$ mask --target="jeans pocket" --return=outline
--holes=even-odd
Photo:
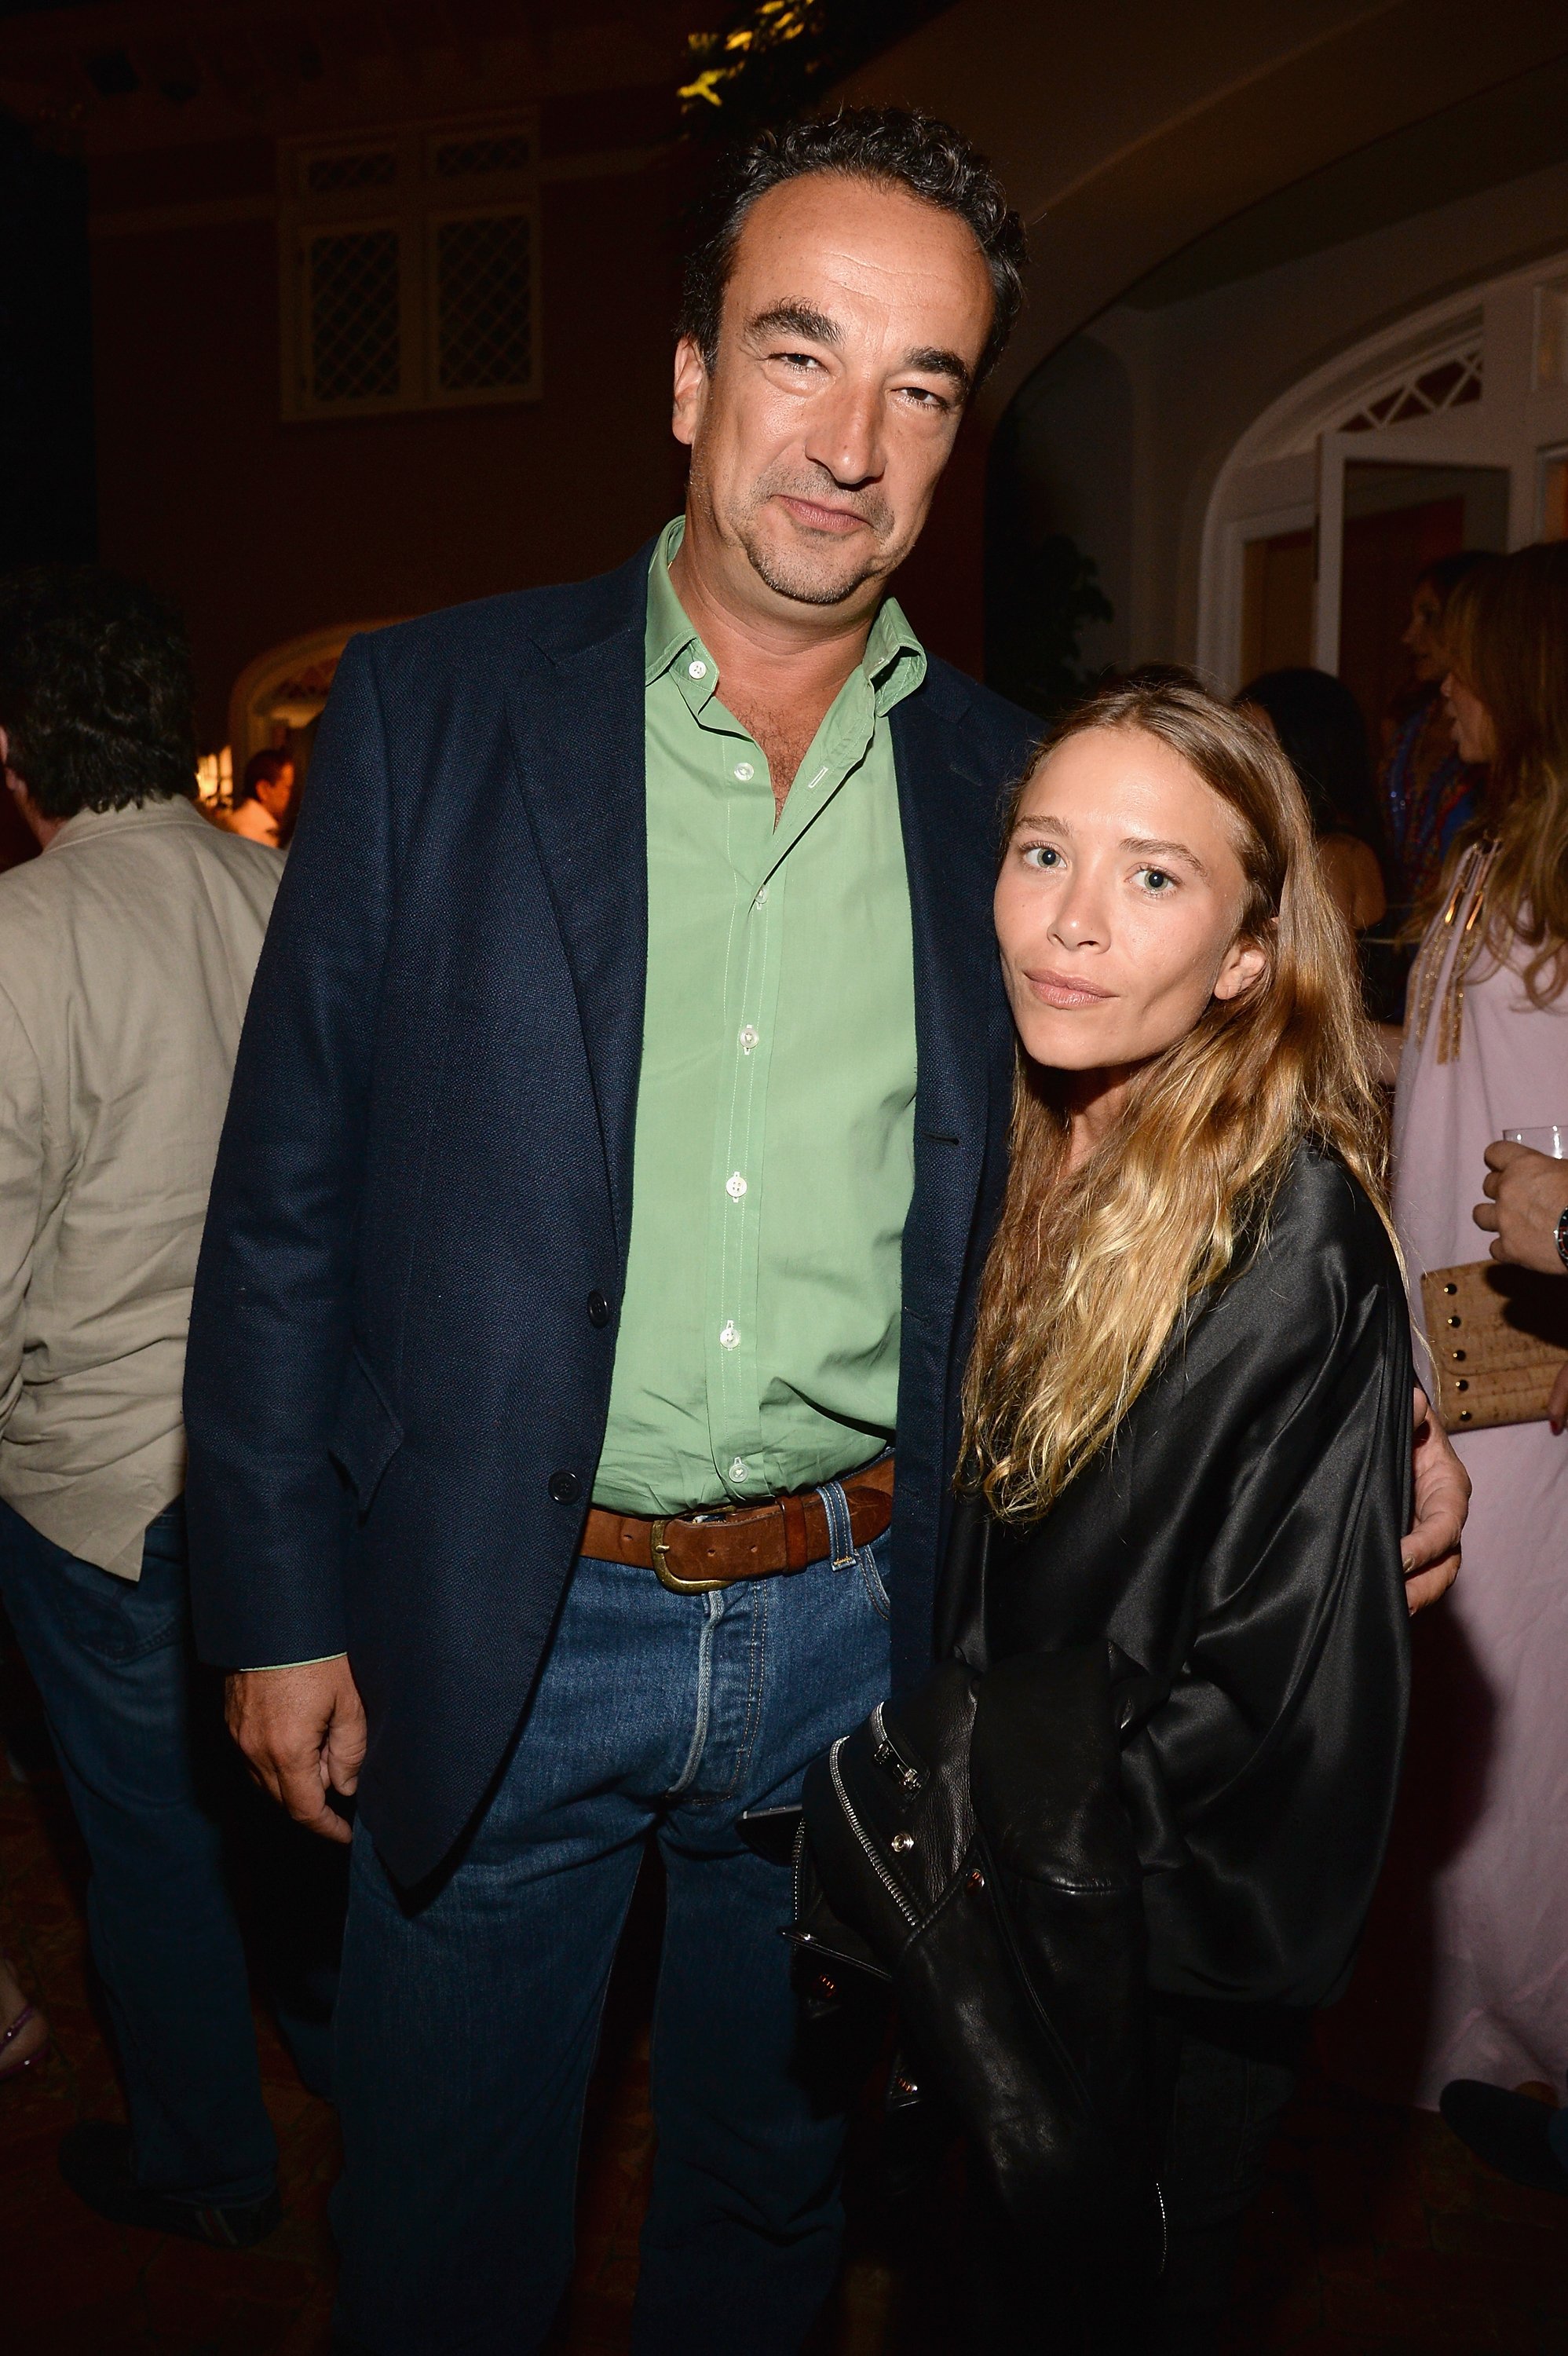
[[[880,1551],[885,1547],[886,1540],[882,1538],[859,1549],[857,1558],[866,1593],[872,1607],[884,1621],[891,1619],[891,1601],[883,1576]]]
[[[171,1577],[174,1566],[146,1562],[141,1581],[134,1582],[74,1558],[52,1571],[62,1586],[60,1617],[76,1644],[86,1654],[110,1666],[123,1665],[183,1640],[189,1615],[183,1572]]]

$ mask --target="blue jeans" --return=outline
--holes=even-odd
[[[244,1954],[229,1891],[212,1790],[222,1781],[221,1753],[204,1772],[203,1762],[225,1739],[205,1716],[191,1643],[183,1504],[176,1503],[148,1526],[140,1582],[130,1582],[69,1555],[0,1502],[0,1599],[41,1697],[70,1801],[90,1856],[89,1931],[120,2051],[139,2186],[201,2204],[239,2204],[264,2196],[276,2181],[276,2144],[262,2100]]]
[[[840,2172],[848,2089],[816,2078],[790,1983],[790,1873],[750,1851],[736,1829],[742,1809],[796,1800],[805,1766],[886,1694],[889,1672],[884,1538],[848,1560],[688,1598],[666,1591],[648,1570],[581,1558],[525,1722],[485,1813],[434,1893],[399,1891],[362,1827],[357,1832],[335,2057],[346,2166],[334,2212],[343,2253],[338,2328],[375,2356],[522,2356],[543,2342],[571,2270],[575,2177],[581,2117],[608,1976],[648,1834],[656,1834],[667,1874],[667,1919],[653,2044],[653,2104],[659,2140],[632,2335],[637,2356],[793,2356],[833,2283],[841,2243]]]

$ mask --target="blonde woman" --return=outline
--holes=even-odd
[[[1456,1443],[1474,1483],[1466,1565],[1448,1621],[1420,1646],[1413,1759],[1424,1762],[1396,1835],[1390,1872],[1419,1882],[1419,1901],[1379,1908],[1375,1976],[1387,1997],[1365,2028],[1360,2069],[1383,2091],[1435,2106],[1447,2081],[1544,2082],[1561,2101],[1568,2056],[1568,1877],[1563,1857],[1568,1751],[1562,1666],[1568,1655],[1568,1440],[1545,1419],[1460,1436]],[[1451,856],[1412,980],[1395,1099],[1394,1214],[1410,1273],[1483,1258],[1487,1242],[1472,1222],[1488,1148],[1506,1130],[1568,1120],[1568,545],[1534,546],[1472,571],[1455,591],[1443,622],[1449,672],[1443,684],[1460,757],[1488,766],[1486,806]]]
[[[1382,1207],[1380,1120],[1354,970],[1315,854],[1306,801],[1271,734],[1183,680],[1155,674],[1108,689],[1073,714],[1043,749],[1012,807],[994,906],[1004,974],[1022,1047],[1009,1189],[985,1275],[966,1392],[966,1485],[951,1568],[949,1629],[972,1665],[1109,1638],[1122,1708],[1124,1787],[1142,1861],[1155,2041],[1149,2070],[1171,2248],[1151,2348],[1203,2348],[1226,2301],[1234,2239],[1311,2015],[1345,1980],[1381,1862],[1399,1769],[1407,1696],[1408,1609],[1401,1559],[1410,1476],[1411,1360],[1403,1286]]]

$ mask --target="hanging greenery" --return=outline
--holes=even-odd
[[[720,28],[688,36],[691,74],[678,93],[688,134],[699,139],[741,137],[769,123],[784,121],[805,110],[837,81],[936,14],[950,0],[754,0],[754,5],[732,10]]]

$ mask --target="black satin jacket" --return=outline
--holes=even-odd
[[[1303,1146],[1276,1199],[1263,1239],[1237,1273],[1198,1301],[1115,1437],[1036,1525],[1009,1528],[967,1502],[955,1523],[942,1600],[945,1644],[977,1667],[1018,1652],[1108,1638],[1124,1733],[1124,1787],[1144,1869],[1151,1987],[1170,1995],[1292,2007],[1327,2002],[1347,1976],[1381,1861],[1401,1762],[1409,1686],[1409,1631],[1399,1549],[1410,1512],[1412,1365],[1405,1294],[1388,1238],[1366,1194],[1335,1159]]]

